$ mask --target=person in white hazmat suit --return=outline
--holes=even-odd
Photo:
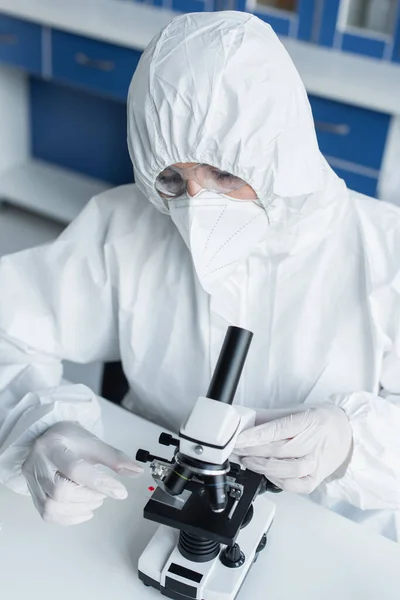
[[[173,20],[147,47],[135,72],[128,99],[128,139],[137,183],[112,190],[93,199],[56,242],[0,259],[0,480],[15,492],[29,493],[44,519],[67,525],[89,520],[106,497],[125,498],[125,486],[98,466],[105,466],[123,475],[141,471],[130,458],[101,442],[99,405],[93,392],[82,385],[61,385],[62,358],[80,363],[121,360],[131,389],[124,404],[140,415],[176,432],[209,382],[229,323],[254,331],[254,339],[235,401],[258,409],[258,425],[239,436],[237,451],[246,466],[264,474],[283,489],[311,495],[321,503],[396,540],[400,531],[400,211],[396,207],[350,193],[319,152],[306,91],[285,49],[269,26],[247,13],[221,12],[184,15]]]

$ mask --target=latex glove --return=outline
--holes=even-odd
[[[338,406],[330,404],[324,404],[318,407],[308,409],[257,426],[240,433],[236,445],[235,454],[242,457],[242,464],[250,470],[263,474],[273,483],[284,490],[299,493],[309,494],[324,480],[338,470],[348,460],[352,447],[352,429],[346,413]]]
[[[60,422],[51,427],[36,440],[22,468],[22,472],[26,479],[34,504],[44,520],[66,526],[80,523],[92,519],[94,510],[101,506],[106,497],[124,499],[128,494],[125,486],[100,468],[101,464],[120,474],[137,475],[144,470],[122,452],[108,445],[76,423],[70,422]]]

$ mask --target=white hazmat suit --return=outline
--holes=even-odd
[[[400,251],[400,211],[396,207],[350,193],[319,153],[306,91],[288,55],[269,26],[249,14],[230,12],[183,15],[173,20],[147,47],[134,76],[128,103],[129,143],[137,184],[118,188],[93,199],[56,242],[0,260],[0,480],[18,493],[28,492],[21,470],[34,439],[60,420],[76,421],[93,431],[99,420],[98,404],[92,392],[83,386],[60,387],[62,358],[78,362],[121,360],[131,388],[126,404],[139,414],[176,431],[199,395],[205,393],[229,323],[253,330],[254,340],[235,401],[261,410],[331,403],[344,408],[353,431],[353,450],[344,476],[323,482],[314,494],[318,501],[397,540],[400,530]],[[206,163],[240,177],[253,187],[265,210],[268,224],[264,234],[209,290],[202,288],[188,248],[154,187],[156,176],[169,165],[183,162]]]

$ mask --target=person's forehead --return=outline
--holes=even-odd
[[[187,169],[195,166],[200,163],[176,163],[171,166],[178,168],[179,169]]]

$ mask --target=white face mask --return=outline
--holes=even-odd
[[[266,210],[253,201],[237,200],[216,192],[202,191],[194,197],[186,196],[168,202],[171,217],[183,238],[191,253],[198,278],[202,286],[208,293],[212,293],[214,284],[224,278],[235,269],[238,262],[249,255],[253,247],[266,235],[269,225]]]

